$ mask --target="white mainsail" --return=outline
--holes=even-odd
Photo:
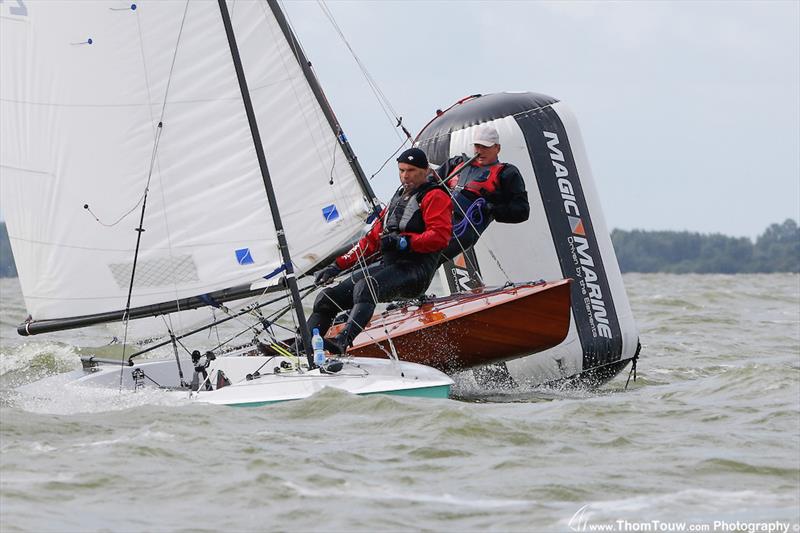
[[[0,197],[28,311],[35,321],[116,311],[124,308],[129,286],[142,198],[151,175],[131,308],[168,302],[249,283],[275,272],[283,264],[259,166],[217,1],[91,1],[17,2],[0,3]],[[228,5],[295,271],[301,274],[332,253],[362,227],[369,208],[366,194],[270,6],[265,2],[228,1]]]

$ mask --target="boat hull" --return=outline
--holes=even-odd
[[[65,387],[90,387],[118,390],[130,394],[149,389],[161,390],[174,398],[196,403],[250,407],[306,398],[327,388],[335,388],[358,395],[383,394],[432,398],[447,398],[453,381],[440,371],[414,363],[352,357],[342,358],[343,368],[336,373],[322,373],[319,369],[298,371],[295,362],[283,357],[219,357],[208,366],[207,373],[214,390],[206,390],[201,380],[200,390],[193,392],[180,386],[175,360],[144,361],[131,367],[112,364],[99,364],[88,370],[80,370],[52,377],[20,388],[20,392],[37,396],[63,393]],[[216,388],[219,369],[223,372],[231,384]],[[192,369],[190,361],[182,359],[181,364],[185,372]],[[145,377],[139,376],[138,387],[133,375],[136,370],[141,370]],[[294,370],[280,369],[282,363],[294,365]]]
[[[566,338],[570,323],[570,279],[553,282],[515,285],[507,288],[479,290],[429,301],[420,306],[392,310],[375,316],[355,340],[349,353],[362,357],[385,357],[390,348],[387,338],[387,331],[401,360],[425,365],[449,372],[505,361],[539,352],[556,346]],[[334,336],[339,330],[340,326],[331,329],[328,336]]]

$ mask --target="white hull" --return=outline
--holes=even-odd
[[[255,406],[309,397],[327,387],[335,388],[359,395],[384,394],[446,398],[453,381],[442,372],[419,364],[367,358],[350,357],[343,359],[344,367],[336,373],[321,373],[319,369],[285,370],[275,373],[275,368],[291,360],[281,357],[220,357],[211,363],[207,370],[209,381],[216,390],[206,390],[201,378],[200,390],[195,392],[180,387],[175,359],[144,361],[132,367],[101,363],[90,370],[79,370],[46,379],[20,388],[20,392],[35,395],[50,385],[61,387],[93,387],[107,389],[120,389],[120,369],[122,369],[122,391],[126,394],[133,394],[144,389],[160,389],[177,398],[183,398],[187,401],[232,406]],[[186,381],[191,381],[194,370],[191,361],[182,358],[181,363]],[[232,384],[216,389],[218,370],[220,369]],[[139,380],[140,388],[136,388],[132,372],[138,369],[143,370],[145,378]],[[248,381],[247,376],[258,371],[261,375]]]

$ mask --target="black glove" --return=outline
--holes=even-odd
[[[494,213],[495,209],[495,208],[494,204],[487,202],[483,206],[482,210],[484,216],[488,217],[492,217]]]
[[[325,285],[338,275],[342,271],[335,263],[317,272],[314,279],[317,285]]]
[[[381,252],[402,251],[407,251],[410,247],[410,237],[403,235],[399,235],[395,233],[391,233],[383,236],[381,239]]]

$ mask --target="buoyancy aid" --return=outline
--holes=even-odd
[[[402,187],[397,191],[390,201],[383,220],[383,232],[386,233],[396,232],[401,233],[422,233],[425,229],[425,225],[421,210],[421,203],[424,196],[429,192],[440,187],[430,182],[427,182],[419,187],[413,194],[408,195],[404,195]]]
[[[459,174],[447,180],[447,186],[454,192],[468,191],[478,197],[485,197],[494,193],[500,188],[500,175],[506,166],[505,163],[497,162],[487,167],[484,167],[471,165]],[[465,161],[453,168],[453,172],[456,172],[464,167]]]
[[[471,165],[464,169],[465,162],[461,162],[453,169],[452,173],[464,168],[459,174],[447,180],[447,186],[451,189],[454,206],[454,223],[461,221],[473,202],[478,198],[488,199],[500,189],[500,175],[506,167],[505,163],[497,162],[488,166],[477,166]],[[479,235],[483,233],[492,220],[489,216],[483,216],[479,222],[470,224],[469,229]]]
[[[422,201],[425,195],[436,189],[446,191],[443,187],[431,182],[426,182],[409,195],[405,195],[401,186],[390,201],[382,220],[383,228],[382,235],[394,232],[411,234],[413,239],[413,234],[419,234],[425,231],[426,227],[421,207]],[[404,261],[417,264],[424,270],[427,277],[432,276],[438,264],[439,252],[431,253],[419,253],[408,250],[404,252],[388,252],[384,254],[384,259],[389,262]]]

